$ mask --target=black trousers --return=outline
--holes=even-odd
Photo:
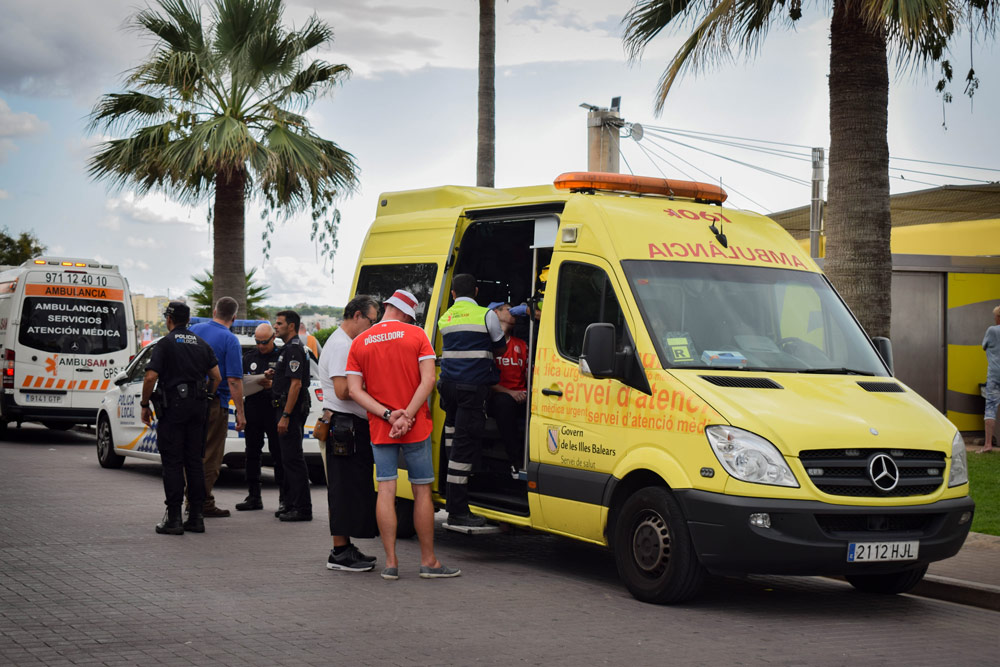
[[[247,400],[245,404],[246,425],[244,430],[246,459],[246,476],[249,489],[251,493],[260,490],[262,459],[262,452],[266,435],[268,450],[271,456],[275,479],[280,491],[283,480],[283,471],[277,425],[273,407],[267,403],[256,405]]]
[[[312,514],[312,507],[307,466],[305,462],[302,445],[303,441],[303,417],[300,410],[296,407],[289,418],[288,429],[284,434],[279,434],[280,454],[282,460],[283,472],[282,489],[285,506],[289,510],[298,510],[304,513]],[[280,418],[282,408],[277,408],[275,415],[276,423]]]
[[[165,505],[180,508],[184,501],[185,475],[189,486],[189,501],[192,507],[200,510],[205,500],[205,482],[203,460],[205,442],[206,400],[191,399],[172,398],[157,425],[157,447],[160,453],[165,494]]]
[[[464,515],[469,513],[468,494],[468,485],[473,465],[478,454],[486,417],[485,408],[488,395],[491,391],[487,385],[472,385],[443,381],[438,386],[441,406],[446,412],[445,429],[453,428],[452,446],[448,458],[446,508],[449,514]]]
[[[352,538],[372,538],[378,534],[375,510],[377,496],[374,485],[374,460],[370,437],[368,420],[351,414],[334,412],[331,421],[339,417],[353,420],[354,442],[353,453],[346,455],[335,454],[333,428],[326,442],[327,488],[330,534]]]
[[[525,421],[525,404],[516,402],[513,397],[506,393],[491,390],[487,402],[487,414],[495,420],[510,464],[520,470],[524,462],[524,443],[521,426]]]

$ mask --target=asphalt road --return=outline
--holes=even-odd
[[[99,468],[93,434],[26,427],[0,435],[0,664],[177,665],[262,665],[561,664],[992,665],[998,660],[1000,613],[912,596],[880,597],[858,593],[845,583],[823,578],[760,577],[710,579],[699,599],[681,606],[661,607],[636,602],[619,583],[611,556],[601,549],[550,536],[523,532],[475,538],[437,530],[436,543],[440,560],[464,570],[457,580],[422,580],[417,577],[418,549],[415,540],[400,543],[401,580],[388,583],[374,573],[333,573],[324,567],[330,544],[325,514],[325,487],[312,487],[317,521],[285,525],[271,511],[239,513],[228,519],[208,519],[205,535],[159,536],[152,529],[163,513],[159,465],[129,459],[120,471]],[[216,491],[219,505],[230,508],[245,495],[240,473],[224,474]],[[381,543],[365,539],[360,548],[382,560]],[[265,508],[274,510],[277,490],[265,487]]]

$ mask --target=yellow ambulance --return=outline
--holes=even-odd
[[[360,256],[353,291],[383,298],[406,288],[420,300],[417,322],[441,351],[437,319],[450,305],[450,280],[460,272],[478,278],[478,302],[528,303],[530,316],[519,325],[529,349],[529,384],[523,424],[524,452],[512,478],[508,456],[489,423],[470,485],[471,509],[492,522],[547,532],[610,547],[625,586],[639,600],[668,604],[695,596],[704,574],[840,574],[861,591],[898,594],[917,585],[931,562],[955,555],[967,537],[973,513],[962,437],[954,426],[916,393],[893,378],[888,340],[871,340],[813,261],[783,229],[763,215],[722,207],[726,194],[716,185],[580,171],[559,176],[551,186],[499,189],[449,186],[383,194]],[[442,505],[446,496],[443,415],[434,396],[435,501]],[[399,484],[400,505],[405,509],[410,488]],[[399,511],[402,532],[407,511]]]

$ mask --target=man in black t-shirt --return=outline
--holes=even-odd
[[[274,394],[269,387],[244,398],[246,421],[245,431],[246,473],[249,494],[244,502],[236,504],[236,510],[243,511],[264,509],[261,494],[261,461],[265,435],[272,462],[275,480],[279,487],[279,514],[283,508],[283,496],[281,492],[283,478],[277,422],[273,404]],[[275,344],[275,332],[271,325],[265,322],[257,326],[254,336],[256,347],[245,352],[242,361],[244,375],[260,375],[276,366],[280,351]]]
[[[214,392],[221,379],[215,354],[207,343],[187,329],[191,311],[185,303],[171,301],[165,311],[168,334],[156,343],[145,371],[140,405],[142,422],[152,428],[154,416],[150,403],[155,384],[160,395],[156,414],[157,447],[161,456],[167,514],[156,527],[156,533],[180,535],[185,531],[204,532],[203,507],[205,496],[204,473],[202,458],[207,395]],[[181,506],[184,499],[185,472],[189,486],[190,515],[188,521],[182,523]]]
[[[300,318],[294,310],[283,310],[276,314],[275,331],[284,342],[275,368],[267,374],[274,379],[272,389],[278,419],[277,426],[283,469],[283,494],[286,511],[277,517],[283,521],[312,521],[312,509],[308,473],[302,447],[304,425],[309,409],[309,393],[310,376],[309,363],[305,348],[297,334]]]

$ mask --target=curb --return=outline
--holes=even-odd
[[[922,581],[908,593],[914,595],[947,601],[994,611],[1000,611],[1000,586],[976,583],[937,575],[927,574]]]

